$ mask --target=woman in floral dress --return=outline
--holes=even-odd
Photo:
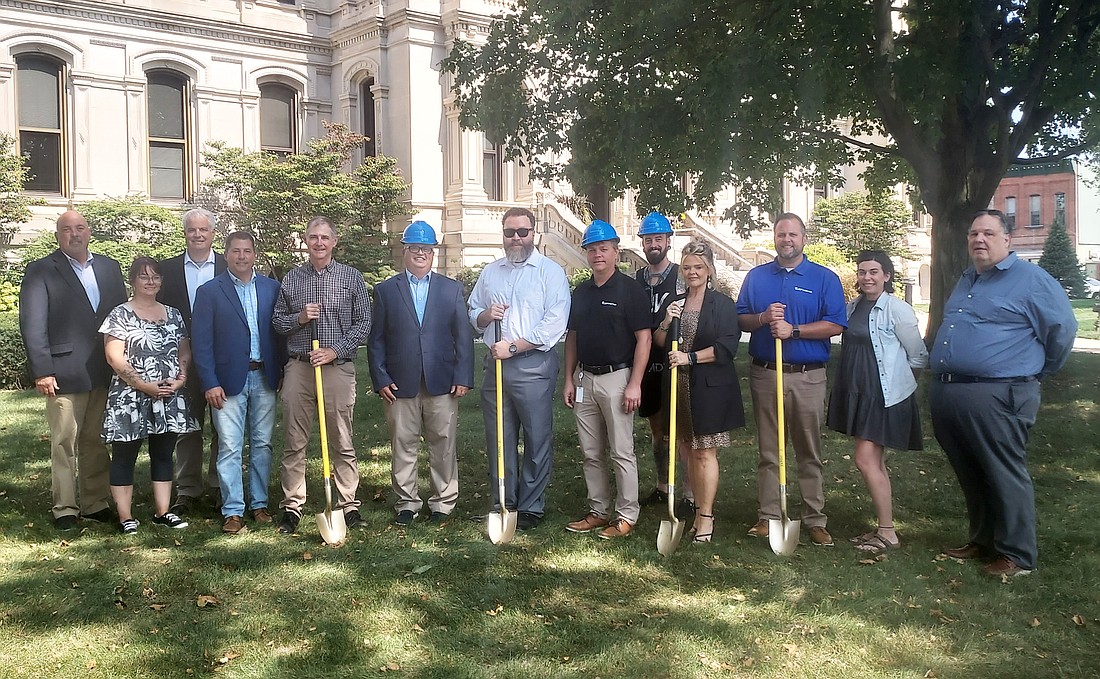
[[[135,534],[139,523],[132,515],[133,479],[136,459],[143,440],[148,439],[154,504],[153,524],[182,529],[188,524],[168,511],[172,490],[174,445],[178,434],[196,430],[198,425],[190,415],[184,386],[190,361],[190,347],[183,318],[177,309],[163,305],[155,300],[162,281],[159,262],[147,257],[136,257],[129,271],[129,281],[133,291],[131,299],[112,310],[99,330],[104,336],[106,358],[115,373],[108,391],[102,438],[112,445],[110,476],[111,491],[118,511],[121,532]]]

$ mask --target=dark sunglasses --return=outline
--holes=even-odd
[[[508,238],[514,237],[518,235],[521,238],[525,238],[534,230],[529,228],[523,228],[515,229],[505,228],[503,231],[504,236]]]

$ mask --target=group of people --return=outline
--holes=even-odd
[[[467,301],[459,282],[432,270],[438,238],[430,224],[416,220],[402,232],[402,272],[375,286],[373,304],[360,272],[334,260],[337,230],[326,217],[313,218],[303,234],[308,260],[278,282],[256,272],[256,239],[246,231],[228,234],[223,255],[213,253],[214,216],[200,208],[183,215],[187,252],[162,262],[138,256],[129,269],[129,300],[118,262],[87,250],[91,232],[79,212],[65,212],[57,222],[58,250],[28,266],[21,291],[20,323],[37,389],[47,397],[55,526],[68,531],[81,519],[117,522],[125,534],[139,529],[132,508],[134,464],[142,441],[149,441],[155,524],[183,528],[206,486],[215,491],[226,534],[274,521],[268,502],[276,398],[282,400],[284,433],[279,532],[295,533],[306,501],[305,452],[317,413],[317,384],[322,384],[339,510],[350,529],[361,525],[352,419],[357,390],[354,358],[365,344],[373,389],[383,401],[391,442],[395,524],[409,526],[427,509],[429,522],[448,522],[459,496],[456,438],[459,400],[474,386],[473,337],[483,335],[487,345],[481,389],[489,478],[497,479],[497,408],[501,408],[506,509],[517,513],[517,528],[530,531],[542,522],[553,468],[553,402],[561,360],[555,346],[564,339],[564,404],[575,412],[588,509],[565,530],[613,539],[632,534],[643,506],[667,500],[669,446],[675,446],[686,477],[676,513],[691,520],[693,542],[713,540],[719,481],[718,449],[730,446],[730,431],[746,424],[740,384],[733,362],[743,332],[749,333],[750,389],[758,435],[758,516],[747,534],[764,538],[780,512],[777,370],[782,372],[785,433],[795,452],[803,521],[812,544],[830,547],[822,478],[821,427],[854,437],[855,461],[867,484],[878,521],[873,530],[851,538],[857,549],[875,554],[899,547],[884,449],[920,450],[923,442],[916,396],[918,372],[930,366],[933,430],[960,480],[970,518],[968,542],[945,553],[959,559],[982,558],[990,575],[1023,575],[1036,567],[1035,511],[1025,445],[1039,406],[1039,381],[1065,364],[1077,327],[1065,294],[1048,274],[1014,256],[1009,222],[997,210],[981,210],[967,234],[971,262],[951,296],[929,357],[912,307],[893,295],[895,271],[887,253],[872,250],[857,256],[856,297],[848,304],[838,275],[806,258],[807,228],[799,216],[784,212],[773,223],[776,258],[747,272],[736,301],[717,288],[713,247],[693,239],[671,262],[672,223],[657,212],[644,217],[639,233],[648,264],[632,278],[619,271],[619,235],[610,224],[596,219],[580,242],[593,275],[571,293],[564,270],[535,249],[535,214],[513,207],[502,219],[504,256],[484,267]],[[658,486],[641,499],[633,420],[636,411],[649,420]],[[418,490],[417,463],[422,436],[428,449],[431,494],[425,504]],[[844,334],[832,392],[825,382],[833,336]],[[209,413],[212,454],[204,466],[202,429]],[[247,439],[247,491],[241,476]],[[495,402],[499,373],[504,402]],[[672,388],[680,404],[669,413]]]

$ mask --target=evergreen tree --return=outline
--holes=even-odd
[[[1059,214],[1055,219],[1051,226],[1043,248],[1043,252],[1038,264],[1048,272],[1066,288],[1072,298],[1080,298],[1085,296],[1084,275],[1065,227],[1063,215]]]

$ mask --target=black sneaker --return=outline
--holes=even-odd
[[[411,510],[403,510],[397,513],[393,521],[394,524],[400,526],[408,526],[412,524],[419,515],[419,513]]]
[[[293,534],[297,532],[301,517],[299,514],[289,510],[285,510],[279,523],[276,531],[283,534]]]
[[[640,504],[643,506],[649,506],[660,505],[666,503],[668,495],[667,492],[656,487],[651,494],[645,498],[641,500]]]
[[[539,515],[529,512],[519,512],[517,520],[517,529],[526,531],[536,528],[541,523],[542,517]]]
[[[366,524],[365,520],[361,516],[358,510],[353,509],[344,513],[345,524],[347,528],[351,529],[358,528]]]
[[[428,520],[429,523],[435,525],[445,525],[450,519],[450,515],[451,514],[439,511],[432,511],[432,512]]]
[[[159,516],[155,515],[151,518],[154,525],[158,525],[176,529],[186,528],[188,523],[172,512],[170,511]]]
[[[688,519],[693,518],[696,512],[696,506],[692,498],[682,498],[676,503],[675,510],[675,515],[680,519]]]
[[[120,532],[126,535],[132,535],[137,533],[138,531],[139,522],[135,519],[131,518],[120,522]]]
[[[55,518],[52,523],[56,529],[60,531],[68,531],[72,529],[76,526],[78,520],[76,515],[66,515]]]
[[[102,523],[110,523],[117,520],[117,516],[114,511],[109,508],[105,508],[99,511],[87,514],[81,514],[79,518],[86,520]]]

